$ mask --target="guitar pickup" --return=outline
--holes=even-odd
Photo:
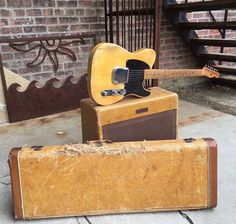
[[[102,96],[113,96],[120,95],[124,96],[126,94],[126,90],[124,89],[117,89],[113,90],[103,90],[101,93]]]
[[[123,84],[128,82],[129,74],[129,68],[121,68],[118,67],[114,68],[112,76],[112,80],[113,84]]]

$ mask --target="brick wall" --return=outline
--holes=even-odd
[[[102,1],[90,0],[0,0],[0,34],[1,38],[33,37],[37,36],[56,35],[64,35],[82,33],[91,34],[96,33],[96,37],[99,41],[104,34],[104,29]],[[92,47],[93,42],[93,38],[86,38],[86,45],[74,44],[69,47],[75,52],[78,60],[74,63],[67,57],[62,55],[58,55],[59,61],[60,62],[58,71],[54,73],[51,63],[48,56],[42,65],[32,68],[27,68],[26,63],[27,63],[37,56],[38,49],[25,54],[16,51],[6,45],[1,45],[0,49],[5,66],[17,73],[30,80],[44,80],[54,77],[61,78],[70,75],[83,75],[87,70],[87,64],[89,52]]]
[[[64,35],[78,33],[96,33],[98,39],[104,42],[104,29],[103,6],[103,0],[13,0],[0,0],[0,32],[1,38],[32,36],[56,35],[60,34]],[[64,56],[59,57],[60,64],[58,72],[54,73],[49,59],[41,66],[37,66],[32,70],[26,67],[26,63],[30,61],[38,52],[29,53],[24,56],[20,53],[6,46],[1,46],[1,52],[3,56],[5,66],[18,73],[30,80],[34,79],[39,80],[44,80],[53,77],[64,77],[70,75],[81,75],[85,73],[87,69],[87,64],[89,52],[92,46],[92,40],[88,39],[85,46],[80,45],[76,46],[71,46],[74,50],[77,56],[77,62],[73,63]],[[196,68],[198,65],[183,41],[174,30],[172,26],[167,20],[162,14],[160,57],[160,68]],[[202,79],[194,79],[185,79],[162,81],[159,83],[163,86],[173,88],[204,81]],[[196,13],[188,14],[189,20],[206,21],[210,19],[208,13],[200,13]],[[210,36],[219,37],[219,32],[215,30],[210,32],[200,31],[199,36]],[[222,12],[218,12],[218,18],[222,17]],[[226,35],[233,36],[232,32]]]

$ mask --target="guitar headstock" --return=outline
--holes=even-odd
[[[211,67],[206,65],[202,70],[202,75],[207,77],[210,78],[219,78],[220,76],[220,74],[217,69]]]

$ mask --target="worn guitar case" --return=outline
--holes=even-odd
[[[143,212],[155,211],[172,210],[202,209],[215,207],[217,202],[217,145],[213,139],[188,139],[184,140],[172,140],[132,142],[93,142],[86,144],[41,147],[19,148],[12,149],[9,156],[9,160],[15,219],[35,219],[51,217],[76,216],[118,213]]]
[[[114,104],[103,106],[98,105],[91,99],[85,99],[81,100],[81,110],[82,128],[83,142],[94,140],[98,140],[109,139],[113,141],[126,141],[149,140],[157,140],[176,139],[177,135],[177,116],[178,98],[177,94],[154,86],[151,90],[151,95],[143,98],[132,97],[128,97]]]

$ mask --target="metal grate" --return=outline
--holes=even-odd
[[[152,48],[159,52],[160,38],[160,31],[161,9],[162,1],[160,0],[108,0],[104,0],[105,14],[105,25],[106,41],[109,42],[115,43],[125,48],[130,51],[133,51],[142,48]],[[155,64],[155,67],[158,67],[159,62],[158,57]]]

